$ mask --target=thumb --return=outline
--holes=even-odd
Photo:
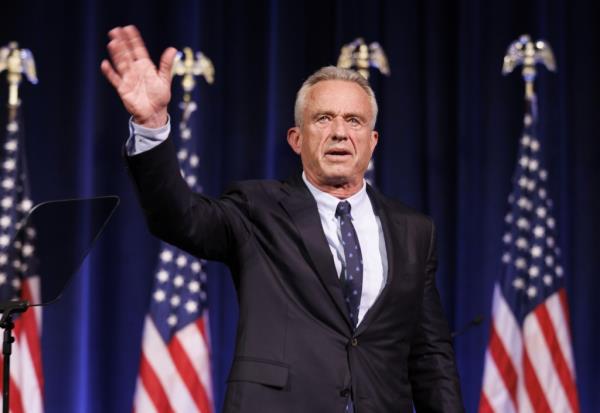
[[[172,69],[177,50],[172,47],[168,47],[163,53],[160,59],[158,73],[160,77],[166,80],[170,80],[172,75]]]

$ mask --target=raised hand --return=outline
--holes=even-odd
[[[171,97],[172,64],[177,50],[171,47],[166,49],[161,56],[158,70],[151,60],[140,33],[134,25],[123,27],[117,27],[109,32],[110,41],[107,46],[112,63],[105,59],[101,64],[101,69],[104,75],[117,91],[127,111],[132,115],[135,122],[148,128],[156,128],[164,125],[167,120],[167,106]]]

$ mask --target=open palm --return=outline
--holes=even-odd
[[[127,26],[123,28],[115,28],[108,33],[111,39],[107,47],[112,61],[112,65],[108,60],[104,60],[101,65],[101,69],[109,81],[115,88],[128,112],[133,116],[135,122],[148,127],[158,127],[164,125],[167,117],[167,106],[171,97],[171,69],[176,50],[169,47],[162,55],[158,70],[150,59],[147,50],[139,33],[134,26]]]

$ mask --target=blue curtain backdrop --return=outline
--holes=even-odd
[[[583,0],[561,1],[341,1],[157,1],[91,0],[67,2],[34,0],[25,2],[3,1],[0,6],[0,44],[16,39],[35,54],[41,84],[22,86],[31,187],[35,200],[117,193],[123,201],[112,223],[61,301],[44,310],[43,347],[47,412],[130,412],[138,366],[143,319],[149,303],[158,244],[148,233],[121,158],[121,147],[128,133],[128,116],[99,70],[110,27],[132,23],[138,25],[155,60],[166,46],[201,48],[215,63],[216,83],[210,87],[201,81],[195,95],[200,108],[192,123],[200,147],[201,179],[207,194],[218,195],[230,181],[251,178],[284,178],[299,169],[299,162],[285,142],[286,128],[292,125],[294,93],[304,78],[322,65],[335,64],[340,46],[359,36],[379,41],[388,53],[392,77],[371,76],[381,107],[378,127],[381,137],[376,153],[376,184],[386,193],[432,215],[438,225],[440,264],[438,280],[451,326],[458,328],[481,313],[487,321],[454,340],[468,412],[477,410],[484,356],[488,335],[492,287],[499,270],[503,222],[522,122],[523,86],[518,73],[504,79],[499,73],[506,46],[524,32],[551,42],[559,67],[557,75],[541,70],[538,85],[542,137],[558,219],[560,244],[564,253],[582,412],[590,412],[600,406],[600,290],[598,236],[600,229],[600,144],[597,139],[599,85],[600,15],[596,2]],[[215,399],[220,409],[233,348],[237,307],[232,284],[223,265],[211,264],[209,289]],[[176,85],[175,101],[181,97]]]

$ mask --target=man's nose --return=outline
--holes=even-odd
[[[347,134],[347,126],[345,120],[340,117],[335,117],[333,120],[332,127],[332,131],[335,139],[347,139],[348,135]]]

